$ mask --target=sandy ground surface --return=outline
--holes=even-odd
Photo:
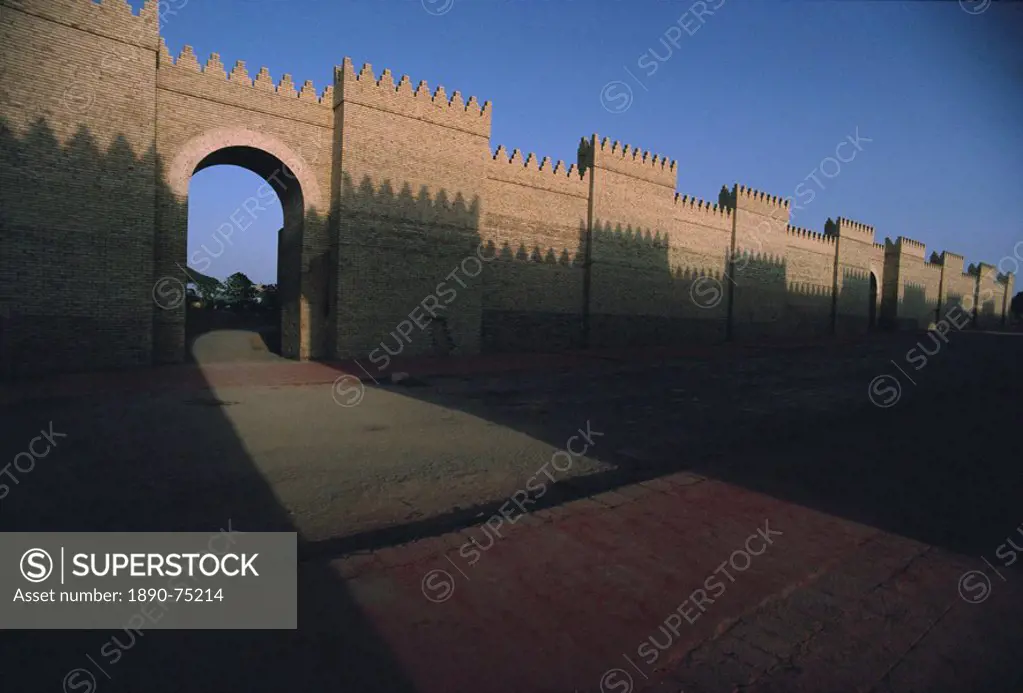
[[[1023,480],[1018,432],[1023,378],[1023,337],[958,333],[939,347],[915,334],[850,346],[752,351],[649,365],[607,361],[545,372],[463,377],[425,377],[419,386],[368,386],[358,406],[339,406],[333,384],[218,386],[212,375],[210,391],[144,389],[131,394],[95,391],[2,404],[0,460],[10,460],[49,425],[67,436],[12,487],[0,506],[3,531],[215,531],[229,522],[245,531],[297,531],[300,535],[300,630],[291,633],[148,632],[96,690],[293,690],[437,690],[420,661],[413,670],[403,641],[393,578],[345,577],[336,564],[354,552],[374,556],[416,540],[450,536],[487,518],[587,427],[594,444],[553,477],[537,512],[683,471],[780,504],[971,560],[990,553],[1022,523]],[[56,691],[66,673],[110,637],[109,632],[0,634],[0,659],[14,691]],[[505,684],[483,680],[474,688],[459,678],[453,690],[573,690],[575,678],[560,676]],[[479,637],[447,617],[440,641],[450,648]],[[725,526],[736,522],[726,492],[708,510]],[[619,529],[604,553],[645,541]],[[764,595],[781,595],[806,574],[763,585]],[[590,664],[579,664],[580,690],[598,690]],[[933,353],[921,368],[910,352],[920,339]],[[515,606],[508,602],[502,612],[488,613],[496,629]],[[997,621],[993,610],[972,636],[979,637]],[[454,664],[431,650],[438,671]],[[578,624],[592,640],[610,636]],[[572,622],[562,617],[557,628],[571,632]],[[548,615],[559,608],[529,606]],[[536,544],[537,555],[556,550]]]

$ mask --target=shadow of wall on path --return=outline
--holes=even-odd
[[[52,422],[53,430],[67,435],[28,473],[19,472],[3,498],[0,528],[5,532],[107,532],[190,531],[217,534],[222,530],[294,532],[298,531],[236,433],[230,417],[231,404],[209,393],[151,392],[133,395],[66,396],[20,405],[4,405],[0,425],[3,459],[10,460]],[[413,691],[411,682],[331,564],[302,558],[298,567],[298,629],[294,631],[157,631],[148,622],[138,630],[56,631],[3,631],[0,635],[0,664],[11,687],[24,692],[57,690],[70,670],[84,668],[97,678],[100,691],[258,691],[350,689],[372,691]],[[74,205],[50,209],[53,214],[74,217],[50,228],[10,225],[9,190],[0,212],[4,240],[18,233],[17,256],[44,256],[50,271],[39,273],[36,262],[15,263],[17,276],[5,277],[4,288],[38,294],[38,314],[16,317],[10,356],[48,348],[50,337],[72,328],[80,335],[76,351],[51,353],[50,362],[97,368],[123,362],[127,353],[141,366],[150,366],[150,346],[144,338],[153,313],[152,279],[111,260],[133,254],[143,268],[153,265],[141,259],[152,250],[152,227],[114,228],[87,210],[77,217]],[[115,176],[142,159],[117,140],[106,153],[100,150],[85,127],[65,146],[40,122],[20,142],[6,125],[0,127],[1,164],[29,176],[30,185],[59,186],[65,178],[93,171],[97,194],[118,195]],[[27,165],[18,158],[31,156],[51,166]],[[70,682],[84,690],[84,673]],[[71,314],[58,310],[58,304],[70,306]],[[92,662],[106,668],[108,681]],[[305,543],[299,531],[300,557]],[[85,360],[87,350],[100,356]]]

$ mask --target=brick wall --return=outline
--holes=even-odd
[[[581,140],[577,164],[570,166],[490,147],[491,106],[453,92],[343,63],[323,90],[235,62],[229,70],[215,53],[202,64],[187,45],[175,60],[158,36],[156,2],[135,15],[123,0],[0,0],[0,63],[4,70],[0,108],[0,366],[6,376],[179,361],[184,357],[183,271],[189,265],[215,273],[219,257],[246,240],[245,229],[275,196],[285,210],[278,255],[284,353],[295,358],[363,357],[382,370],[394,355],[646,345],[862,332],[871,318],[871,278],[877,282],[879,320],[914,328],[927,327],[939,306],[966,295],[977,297],[980,326],[1000,326],[1012,293],[985,264],[979,278],[962,275],[962,257],[946,253],[941,264],[924,262],[924,245],[906,238],[874,244],[874,228],[842,218],[827,235],[789,226],[789,202],[743,186],[727,190],[720,206],[677,194],[675,162],[595,136]],[[209,230],[215,252],[186,257],[188,186],[195,171],[217,164],[243,165],[266,179],[219,227]]]
[[[337,355],[368,358],[382,370],[391,356],[448,352],[466,354],[479,353],[482,312],[482,265],[477,253],[481,240],[481,203],[489,160],[490,104],[479,105],[474,96],[465,102],[457,91],[449,97],[442,86],[433,91],[423,81],[414,90],[407,76],[396,82],[386,69],[378,80],[368,64],[358,74],[347,58],[336,74],[335,126],[344,132],[335,173],[338,179]],[[398,325],[414,323],[412,331],[404,334]],[[430,324],[428,312],[438,316],[439,323]]]
[[[1006,293],[1006,285],[996,281],[998,271],[995,266],[984,263],[979,263],[979,275],[977,279],[977,291],[976,304],[977,326],[986,329],[998,328],[1004,324],[1003,318]]]
[[[699,272],[721,270],[720,258],[704,268],[703,250],[713,255],[715,222],[698,210],[679,209],[675,194],[676,180],[675,161],[594,135],[580,144],[579,162],[592,177],[591,226],[591,257],[589,303],[589,345],[597,347],[668,345],[703,339],[718,332],[716,327],[722,308],[715,306],[703,312],[690,299],[690,287]],[[690,254],[682,240],[687,224],[690,231],[702,224],[711,230],[708,248],[701,243],[689,244]]]
[[[971,313],[974,304],[976,291],[976,277],[964,273],[964,257],[945,251],[942,256],[942,289],[940,314],[945,315],[956,305],[964,305],[966,313]]]
[[[97,5],[79,0],[4,0],[0,9],[0,63],[4,68],[0,116],[0,308],[5,321],[2,363],[12,377],[61,370],[76,371],[149,364],[152,346],[154,185],[155,158],[153,150],[157,25],[154,6],[135,16],[127,4],[107,2]]]
[[[487,351],[553,351],[582,347],[586,255],[585,250],[590,178],[581,174],[577,166],[537,159],[531,154],[524,158],[517,149],[510,154],[500,146],[486,164],[484,195],[486,202],[481,220],[481,238],[497,257],[484,268],[482,292],[482,350]]]
[[[247,242],[246,229],[276,196],[284,210],[287,255],[278,257],[282,312],[282,350],[286,355],[305,358],[323,356],[333,344],[326,331],[329,275],[326,264],[332,242],[329,221],[333,137],[333,85],[327,86],[319,96],[311,80],[298,89],[288,74],[275,83],[267,68],[260,68],[252,78],[242,60],[226,71],[218,54],[211,55],[201,66],[190,46],[185,46],[175,60],[161,40],[157,76],[156,149],[160,164],[154,283],[165,277],[181,277],[180,267],[205,257],[209,268],[195,267],[218,275],[217,266],[229,265],[232,249]],[[235,201],[237,210],[208,230],[211,238],[219,234],[225,249],[215,258],[193,249],[187,258],[187,190],[192,173],[217,163],[243,166],[263,177],[267,183],[254,186],[250,194]],[[155,307],[156,362],[180,361],[184,346],[184,314],[182,309],[166,310]]]
[[[884,279],[884,261],[883,246],[874,243],[875,231],[871,226],[840,217],[835,223],[835,231],[837,264],[835,305],[836,309],[835,327],[838,334],[855,334],[869,328],[872,300],[875,323],[879,320]]]
[[[922,243],[899,236],[895,242],[886,242],[885,299],[889,306],[885,312],[897,328],[914,329],[923,329],[936,320],[940,298],[942,278],[942,266],[925,261],[925,247]]]
[[[789,204],[786,200],[743,186],[737,186],[732,190],[735,209],[734,255],[732,277],[734,281],[731,317],[733,336],[738,339],[758,339],[784,337],[790,335],[787,311],[788,298],[787,251],[788,246]]]

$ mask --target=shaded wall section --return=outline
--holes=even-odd
[[[414,91],[408,76],[396,82],[386,69],[378,79],[368,64],[357,74],[347,58],[335,75],[335,125],[343,134],[334,166],[332,187],[337,196],[337,276],[336,356],[370,359],[379,369],[385,368],[390,356],[437,353],[473,354],[479,352],[482,303],[482,261],[478,257],[480,238],[480,206],[489,158],[490,104],[479,105],[474,96],[466,102],[456,90],[449,99],[442,86],[432,93],[424,81]]]
[[[57,371],[78,371],[149,364],[152,345],[152,287],[155,159],[154,148],[157,19],[155,4],[136,16],[125,3],[92,4],[74,0],[3,0],[0,15],[0,63],[4,68],[0,114],[0,317],[4,321],[0,364],[10,377]]]
[[[382,370],[393,356],[604,347],[667,346],[732,338],[754,340],[863,332],[879,306],[882,325],[926,328],[943,304],[972,295],[981,327],[1002,325],[1012,292],[987,264],[971,279],[953,261],[925,262],[923,244],[904,238],[878,245],[871,226],[841,218],[822,233],[790,226],[789,201],[741,185],[724,190],[718,206],[676,193],[676,162],[594,135],[581,141],[575,167],[491,149],[491,105],[364,67],[358,73],[347,58],[323,92],[260,68],[253,76],[241,60],[228,69],[214,53],[202,65],[187,45],[175,60],[158,36],[158,3],[150,0],[138,15],[122,0],[0,0],[0,63],[4,70],[0,110],[0,365],[5,375],[176,362],[184,359],[184,302],[166,305],[186,279],[187,197],[192,174],[205,165],[232,163],[252,169],[267,181],[224,222],[236,245],[265,195],[278,195],[286,216],[279,242],[282,352],[294,358],[365,357]]]
[[[885,259],[885,315],[897,329],[926,329],[930,323],[936,321],[938,312],[942,278],[942,266],[925,261],[925,247],[922,243],[899,236],[894,242],[886,239]]]
[[[976,323],[979,328],[989,329],[1003,326],[1005,314],[1004,310],[1007,291],[1007,286],[997,280],[998,271],[995,266],[984,263],[979,263],[977,281],[976,312]]]
[[[787,258],[789,215],[789,201],[743,186],[733,188],[733,202],[735,209],[735,225],[732,261],[729,274],[732,278],[732,306],[731,310],[732,334],[737,339],[769,339],[788,336]]]
[[[319,96],[311,80],[298,89],[287,73],[275,84],[267,68],[261,68],[253,79],[242,61],[237,61],[229,73],[215,52],[201,66],[191,47],[186,45],[175,60],[161,40],[158,58],[156,148],[169,185],[160,189],[154,280],[181,275],[179,267],[186,264],[187,216],[176,215],[175,210],[186,208],[190,176],[214,154],[217,162],[247,167],[268,181],[264,189],[253,189],[250,197],[237,200],[237,211],[221,223],[231,235],[231,244],[245,244],[245,228],[259,212],[263,194],[277,194],[284,209],[288,253],[279,280],[281,284],[283,353],[294,358],[323,357],[328,347],[325,310],[329,278],[326,265],[331,245],[328,217],[333,135],[333,85],[327,87]],[[180,362],[184,346],[184,310],[164,310],[157,306],[154,312],[155,362]],[[254,149],[273,157],[271,163],[248,156],[224,156],[217,153],[230,148]]]
[[[589,347],[657,346],[722,339],[724,333],[725,302],[722,285],[731,238],[732,212],[704,202],[676,195],[676,163],[661,156],[594,136],[579,143],[579,164],[591,178],[589,312]]]
[[[834,230],[837,262],[835,308],[835,329],[838,334],[857,334],[869,329],[871,316],[880,316],[885,279],[884,264],[884,246],[875,243],[875,229],[871,226],[840,217],[835,223]],[[871,274],[875,278],[877,295],[871,295]]]
[[[538,160],[531,154],[524,159],[517,148],[510,154],[501,146],[487,162],[483,212],[480,233],[488,247],[492,247],[497,257],[483,268],[481,346],[483,351],[553,351],[582,347],[585,309],[586,249],[589,181],[574,164],[566,166],[562,161]]]

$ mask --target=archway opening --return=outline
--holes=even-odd
[[[869,278],[869,294],[868,317],[868,327],[871,329],[876,329],[877,325],[878,291],[878,284],[876,275],[871,271]]]
[[[187,264],[188,277],[185,323],[186,359],[201,363],[279,360],[282,356],[297,358],[298,313],[290,300],[299,285],[301,243],[304,212],[302,192],[297,180],[275,156],[251,147],[228,147],[211,153],[198,163],[190,180],[188,195]]]

